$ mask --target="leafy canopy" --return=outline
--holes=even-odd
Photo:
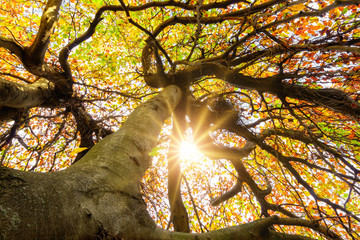
[[[289,1],[285,0],[159,1],[63,0],[58,11],[58,16],[51,31],[41,35],[45,20],[40,17],[60,1],[3,0],[0,10],[0,61],[0,75],[3,80],[28,86],[44,78],[56,86],[49,101],[27,107],[0,105],[4,114],[16,109],[16,113],[8,117],[0,116],[3,121],[0,130],[1,164],[8,167],[31,171],[57,171],[65,168],[84,154],[103,137],[118,129],[133,109],[169,84],[176,84],[182,88],[186,96],[176,111],[175,117],[167,121],[159,140],[159,145],[150,153],[154,163],[144,177],[142,188],[149,210],[156,222],[164,228],[172,227],[166,186],[169,145],[179,145],[186,140],[195,144],[198,150],[183,149],[187,154],[177,154],[175,159],[181,159],[181,191],[192,231],[208,231],[274,215],[312,220],[320,225],[309,226],[305,224],[288,224],[276,226],[277,230],[320,239],[342,237],[346,239],[359,239],[360,189],[359,95],[360,21],[359,1],[351,0]],[[50,40],[40,43],[39,52],[30,52],[38,36],[48,36]],[[45,48],[43,57],[34,57]],[[46,66],[40,70],[33,67]]]

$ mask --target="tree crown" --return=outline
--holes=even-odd
[[[0,107],[2,124],[0,130],[1,162],[3,166],[29,171],[55,171],[63,169],[77,161],[100,140],[120,128],[130,112],[168,85],[177,85],[183,92],[183,96],[171,119],[167,120],[156,148],[148,154],[153,158],[153,164],[144,177],[142,184],[144,197],[155,220],[164,228],[174,227],[177,231],[177,223],[169,218],[177,212],[168,206],[164,189],[180,185],[184,205],[190,217],[191,230],[204,232],[275,215],[299,220],[280,221],[275,230],[318,238],[336,239],[342,237],[352,239],[359,238],[360,166],[359,121],[360,117],[359,86],[360,21],[359,0],[311,1],[264,0],[184,1],[147,1],[57,0],[39,1],[7,0],[1,8],[0,66]],[[198,152],[183,157],[179,152],[179,147],[186,138],[197,146]],[[182,197],[179,193],[173,192],[168,204]],[[178,170],[172,172],[171,166]]]

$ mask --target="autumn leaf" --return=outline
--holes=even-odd
[[[88,149],[88,147],[82,147],[78,148],[75,148],[70,154],[70,156],[73,156],[79,153]]]
[[[284,12],[295,12],[304,10],[306,7],[304,4],[295,4],[297,5],[293,5],[288,7],[287,8]]]

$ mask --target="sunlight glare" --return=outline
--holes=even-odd
[[[202,154],[200,152],[197,148],[196,145],[192,143],[187,141],[183,141],[181,144],[180,151],[180,155],[182,160],[189,161],[195,161],[199,159],[200,159]]]

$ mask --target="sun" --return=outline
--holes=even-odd
[[[202,155],[195,144],[191,142],[185,140],[183,141],[182,142],[180,148],[180,158],[185,161],[196,161],[200,159]]]

